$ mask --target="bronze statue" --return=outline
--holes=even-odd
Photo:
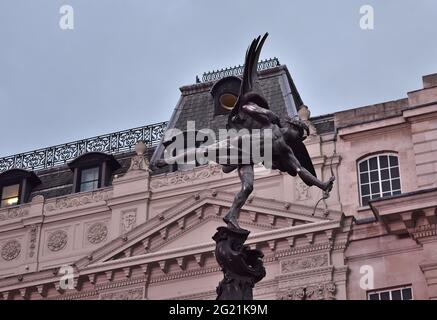
[[[271,147],[271,163],[263,163],[264,165],[287,173],[293,176],[297,175],[309,186],[316,186],[328,194],[332,188],[335,179],[333,175],[328,181],[324,182],[317,178],[313,165],[303,141],[309,133],[307,125],[299,119],[292,118],[281,119],[271,110],[257,82],[258,78],[257,67],[262,47],[268,35],[267,32],[263,37],[254,39],[246,52],[244,70],[238,97],[228,117],[227,128],[237,130],[245,129],[246,133],[206,146],[186,150],[182,153],[157,162],[156,166],[161,166],[171,162],[183,162],[185,158],[207,153],[215,156],[215,161],[221,164],[223,172],[227,173],[237,170],[241,183],[241,189],[236,195],[229,211],[223,219],[228,227],[219,227],[213,238],[216,242],[216,258],[224,273],[224,278],[217,288],[217,299],[224,300],[253,300],[252,287],[266,275],[262,260],[263,253],[257,249],[252,250],[244,244],[250,232],[240,227],[237,221],[237,215],[247,200],[253,189],[254,179],[254,165],[253,150],[245,150],[243,142],[256,140],[259,148],[258,152],[264,153],[267,149]],[[231,159],[231,154],[237,155],[237,159]],[[268,134],[269,144],[265,143]],[[255,129],[259,134],[255,135]]]
[[[303,141],[306,137],[304,131],[309,135],[309,130],[306,124],[298,119],[287,119],[282,123],[277,115],[270,110],[267,102],[255,85],[258,78],[257,67],[262,47],[268,35],[267,32],[260,41],[260,37],[254,40],[247,50],[242,82],[238,99],[228,118],[228,128],[241,129],[258,129],[263,130],[268,129],[272,130],[272,169],[276,169],[294,176],[298,175],[308,186],[316,186],[328,193],[332,188],[335,177],[331,177],[328,181],[324,182],[317,179],[313,165]],[[228,214],[223,218],[229,227],[240,228],[236,219],[238,213],[248,198],[253,189],[254,176],[253,163],[230,166],[224,165],[224,172],[230,172],[237,169],[243,187],[236,196]]]
[[[303,141],[309,133],[307,125],[298,118],[292,118],[281,119],[269,109],[268,103],[264,97],[257,82],[258,77],[257,65],[262,47],[268,35],[267,32],[262,39],[258,38],[254,39],[247,51],[246,55],[242,81],[238,98],[228,117],[227,128],[237,130],[246,129],[248,133],[209,145],[184,151],[184,153],[158,161],[155,165],[162,166],[170,162],[183,162],[185,157],[208,153],[216,155],[215,162],[222,164],[222,171],[227,173],[237,170],[241,183],[241,189],[236,195],[229,211],[223,219],[230,228],[240,229],[236,218],[240,210],[253,190],[254,174],[252,156],[253,150],[246,150],[240,147],[243,141],[258,139],[259,153],[263,153],[267,147],[271,148],[272,159],[271,168],[276,169],[294,176],[298,175],[308,186],[316,186],[328,193],[332,188],[335,177],[331,177],[328,181],[324,182],[317,178],[313,165]],[[265,146],[263,133],[268,130],[271,135],[271,144]],[[260,135],[256,137],[250,133],[255,129],[259,130]],[[230,159],[229,154],[236,154],[239,159]],[[237,149],[233,153],[231,149]],[[223,155],[227,155],[224,159]]]

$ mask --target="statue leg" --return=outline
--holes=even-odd
[[[311,174],[308,170],[301,166],[299,162],[296,157],[292,154],[290,154],[289,157],[289,164],[291,167],[293,169],[289,171],[296,171],[299,176],[306,184],[310,186],[314,185],[323,190],[323,191],[330,192],[332,188],[335,177],[331,177],[328,181],[324,182],[320,180],[316,177]]]
[[[237,229],[240,229],[239,225],[238,225],[236,217],[242,207],[245,203],[252,191],[253,191],[254,175],[253,165],[242,165],[238,168],[238,172],[241,182],[241,190],[237,194],[234,199],[233,203],[227,215],[222,219],[229,225],[227,226],[233,227]]]

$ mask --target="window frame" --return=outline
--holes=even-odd
[[[407,301],[414,300],[414,295],[413,288],[411,284],[407,284],[409,285],[404,285],[393,287],[384,288],[373,290],[368,290],[366,293],[366,299],[369,301],[383,301],[382,299],[374,300],[370,300],[370,295],[377,294],[378,294],[380,299],[380,293],[388,292],[390,297],[389,301],[393,301],[392,296],[392,292],[397,290],[401,291],[402,298],[403,296],[402,290],[406,289],[410,289],[411,293],[411,299],[407,300],[408,299],[401,299],[401,301]]]
[[[20,204],[21,198],[22,183],[20,182],[15,182],[17,183],[13,183],[2,185],[0,185],[0,208],[6,208],[16,206]],[[3,199],[3,194],[4,188],[12,186],[15,186],[18,185],[18,190],[17,195],[16,197],[4,198]],[[4,200],[13,199],[13,198],[17,198],[17,203],[3,206],[2,203]]]
[[[100,152],[89,152],[81,155],[69,163],[68,164],[69,168],[73,173],[73,185],[72,189],[73,193],[86,192],[92,192],[90,191],[81,191],[81,185],[82,171],[87,169],[94,168],[99,168],[99,177],[98,188],[93,190],[96,190],[106,187],[110,185],[112,174],[121,167],[120,163],[116,160],[112,154],[108,154]]]
[[[5,208],[9,207],[18,206],[24,203],[27,203],[33,189],[41,183],[41,181],[36,175],[33,171],[29,171],[22,169],[18,169],[14,168],[0,173],[0,208]],[[16,204],[7,206],[1,206],[2,195],[4,187],[12,186],[13,185],[19,185],[18,197],[18,201]]]
[[[389,170],[397,166],[392,167],[390,164],[390,156],[393,156],[397,158],[397,165],[399,176],[400,177],[392,178],[389,172],[389,179],[384,179],[384,181],[390,181],[390,190],[391,196],[393,196],[392,181],[396,179],[399,179],[400,188],[394,191],[400,191],[400,194],[402,194],[402,185],[401,168],[399,156],[397,152],[389,151],[385,152],[381,152],[370,154],[366,156],[359,159],[356,163],[357,172],[358,188],[359,203],[361,207],[366,207],[369,205],[363,203],[362,186],[364,184],[368,184],[370,189],[369,198],[370,196],[369,202],[373,200],[384,198],[383,194],[382,181],[381,172],[380,157],[387,156],[388,161],[388,165],[387,169]],[[361,172],[360,168],[360,164],[373,158],[377,158],[377,165],[378,179],[380,198],[372,199],[371,197],[373,193],[371,187],[372,184],[370,176],[370,171],[375,171],[370,169],[370,162],[368,168],[366,172]],[[369,182],[365,183],[361,183],[361,173],[369,173]]]
[[[85,167],[79,169],[79,180],[77,184],[78,184],[78,192],[87,192],[94,191],[101,188],[102,184],[102,165],[95,165],[91,166]],[[90,169],[97,169],[98,171],[97,184],[97,188],[90,190],[82,190],[82,187],[83,183],[96,181],[97,180],[92,180],[84,182],[83,179],[83,171],[88,170]]]

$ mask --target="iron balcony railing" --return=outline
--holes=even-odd
[[[131,129],[117,132],[55,146],[10,156],[0,158],[0,173],[12,169],[38,170],[62,165],[69,161],[74,159],[83,154],[89,152],[102,152],[116,154],[132,150],[138,141],[143,140],[147,147],[156,146],[165,132],[168,122],[164,122]]]
[[[244,66],[238,65],[240,66],[236,66],[220,70],[207,72],[203,74],[202,78],[202,82],[218,81],[223,78],[230,76],[241,76],[244,70]],[[274,57],[266,60],[262,60],[258,62],[257,70],[260,71],[276,67],[280,65],[278,58]]]

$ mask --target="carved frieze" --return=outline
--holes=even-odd
[[[0,221],[11,219],[21,218],[27,216],[29,213],[29,211],[27,207],[25,208],[18,207],[16,208],[10,208],[3,213],[0,213]]]
[[[334,283],[330,282],[329,283],[313,285],[306,288],[306,299],[309,300],[330,300],[334,299],[334,295],[336,290],[336,287]]]
[[[137,288],[133,288],[117,291],[115,292],[101,293],[99,297],[100,300],[140,300],[144,299],[144,289],[143,287],[139,287]]]
[[[21,251],[21,245],[19,241],[15,240],[10,240],[3,244],[1,248],[0,254],[3,260],[8,261],[10,261],[16,259],[19,255]]]
[[[298,287],[300,288],[291,289],[281,295],[280,295],[279,299],[282,300],[303,300],[305,297],[305,288],[303,287]]]
[[[88,242],[92,244],[97,244],[103,241],[107,238],[108,230],[107,226],[103,223],[98,222],[92,225],[88,228],[87,237]]]
[[[68,236],[66,232],[62,230],[58,230],[50,234],[48,238],[47,246],[50,251],[55,252],[62,250],[66,245],[68,240]]]
[[[322,267],[328,265],[328,254],[324,253],[324,254],[315,255],[311,256],[301,257],[290,260],[281,261],[281,273],[290,273],[302,270]]]
[[[208,177],[218,176],[222,174],[221,166],[216,164],[210,164],[205,167],[198,168],[188,171],[178,171],[174,173],[170,173],[163,177],[153,178],[151,182],[151,189],[158,189],[164,187],[187,183],[191,183],[197,180],[207,179]]]
[[[326,282],[328,283],[323,283],[311,285],[305,287],[293,288],[279,294],[279,299],[282,300],[331,300],[335,299],[336,285],[332,282]]]
[[[102,201],[106,201],[112,197],[112,191],[94,191],[94,192],[79,196],[73,196],[65,197],[57,199],[54,203],[48,203],[45,207],[45,211],[48,212],[56,210],[62,210],[60,209],[79,207],[91,203]]]

